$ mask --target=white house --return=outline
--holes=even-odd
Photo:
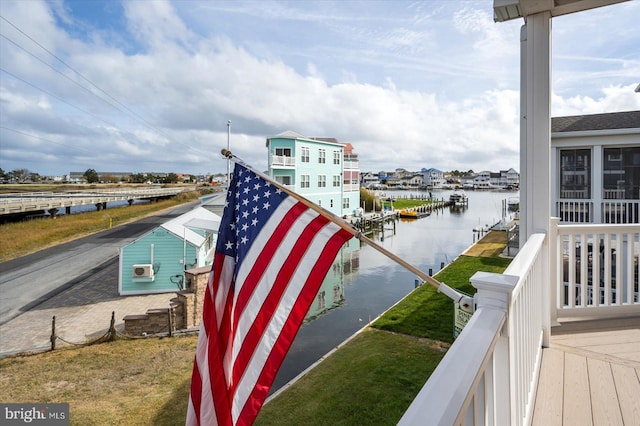
[[[425,186],[429,189],[440,189],[444,187],[446,183],[443,172],[434,168],[424,169],[424,167],[421,171],[424,183]]]

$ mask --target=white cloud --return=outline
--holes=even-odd
[[[491,2],[442,3],[436,8],[424,9],[424,4],[387,2],[369,3],[365,15],[348,3],[327,14],[325,3],[313,3],[305,12],[292,3],[270,3],[263,13],[236,3],[210,3],[124,2],[123,26],[129,33],[110,33],[108,24],[90,32],[92,23],[62,3],[29,2],[3,1],[2,15],[35,39],[47,42],[52,51],[84,76],[80,77],[2,22],[2,34],[20,41],[20,45],[70,77],[64,78],[21,49],[1,39],[2,67],[31,85],[3,73],[0,88],[1,126],[0,167],[6,170],[25,167],[45,175],[94,168],[136,171],[217,172],[226,170],[226,163],[218,153],[227,143],[227,120],[231,120],[232,151],[260,170],[266,169],[265,138],[290,129],[308,136],[326,136],[353,143],[363,170],[392,170],[398,167],[415,170],[422,168],[495,170],[518,166],[519,108],[518,84],[519,24],[494,24],[491,18]],[[620,47],[617,55],[602,57],[592,50],[577,59],[566,53],[557,60],[561,67],[554,75],[553,115],[565,115],[639,109],[640,95],[633,92],[640,70],[637,49]],[[629,33],[621,38],[603,33],[612,53],[612,43],[638,41],[638,34]],[[275,42],[268,37],[270,28],[289,37]],[[27,145],[41,154],[42,162],[19,147]],[[558,25],[561,35],[569,23]],[[35,23],[24,17],[34,15]],[[92,87],[84,77],[100,87]]]

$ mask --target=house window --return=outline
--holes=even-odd
[[[344,198],[343,201],[343,206],[342,204],[343,209],[349,209],[350,207],[350,199],[348,198]]]
[[[327,163],[326,162],[326,150],[324,149],[319,149],[318,154],[318,163],[323,164]]]
[[[303,188],[309,188],[310,186],[310,176],[308,175],[301,175],[300,178],[300,187]]]
[[[616,148],[604,148],[603,181],[604,199],[640,199],[640,146],[636,147]]]
[[[340,175],[334,175],[333,178],[333,187],[340,187],[340,182],[341,178]]]
[[[283,185],[291,185],[291,176],[283,175],[276,175],[275,178],[276,182],[277,182]]]
[[[290,157],[291,155],[291,148],[280,148],[276,147],[275,150],[275,155],[279,156],[283,156]]]
[[[319,175],[318,178],[318,186],[319,188],[323,188],[326,187],[326,176],[324,175]]]
[[[568,149],[560,151],[560,199],[591,199],[591,149]]]
[[[333,151],[333,164],[340,164],[340,151]]]
[[[334,199],[331,199],[330,202],[330,207],[333,208],[333,203],[334,205],[333,200]]]
[[[309,148],[307,147],[301,147],[301,162],[305,163],[309,163],[310,159]]]

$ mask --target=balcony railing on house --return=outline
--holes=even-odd
[[[343,186],[343,190],[346,192],[355,192],[359,191],[360,187],[361,186],[357,183],[344,183]]]
[[[558,218],[551,219],[549,235],[535,234],[530,237],[504,274],[476,273],[470,281],[478,290],[475,297],[476,310],[471,319],[399,422],[404,425],[431,424],[500,424],[523,425],[531,421],[543,346],[548,346],[552,321],[559,317],[601,317],[640,312],[638,290],[640,231],[637,225],[558,225]]]
[[[345,159],[343,168],[346,170],[351,170],[351,169],[355,170],[359,170],[359,161],[349,161]]]
[[[273,167],[295,167],[296,163],[295,161],[295,157],[278,155],[271,155],[270,161],[270,165]]]
[[[571,223],[602,223],[609,224],[640,223],[640,200],[618,199],[610,199],[596,200],[576,198],[570,199],[563,199],[556,201],[556,215],[560,218],[562,222]]]

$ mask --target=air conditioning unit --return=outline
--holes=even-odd
[[[133,278],[153,278],[154,274],[153,265],[151,264],[134,264],[133,267]]]

